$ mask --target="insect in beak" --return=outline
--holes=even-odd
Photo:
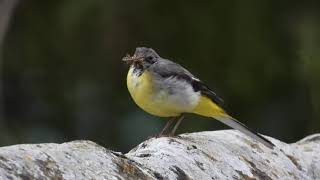
[[[143,57],[137,56],[135,54],[132,56],[131,57],[128,53],[126,56],[122,58],[122,62],[123,61],[129,64],[135,63],[139,63],[143,61]]]

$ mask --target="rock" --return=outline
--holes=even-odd
[[[109,150],[90,141],[76,141],[60,144],[24,144],[5,147],[0,147],[0,179],[117,179],[268,179],[320,179],[320,134],[316,134],[305,138],[297,143],[291,144],[287,144],[275,139],[267,137],[277,146],[273,149],[270,149],[261,144],[234,130],[226,130],[222,131],[202,132],[187,134],[183,134],[176,137],[170,137],[152,138],[140,144],[129,152],[125,154]]]

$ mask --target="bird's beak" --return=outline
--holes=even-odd
[[[123,61],[129,64],[135,63],[139,63],[140,62],[144,59],[142,58],[144,57],[138,56],[135,54],[132,56],[131,57],[128,53],[126,56],[122,58],[122,62]]]

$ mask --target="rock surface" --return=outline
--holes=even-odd
[[[320,134],[316,134],[305,138],[297,143],[291,144],[284,143],[275,139],[269,138],[277,147],[273,149],[269,149],[263,145],[253,141],[246,136],[234,130],[226,130],[222,131],[202,132],[181,135],[177,137],[170,137],[152,138],[140,144],[129,152],[125,154],[118,152],[114,152],[89,141],[76,141],[60,144],[24,144],[5,147],[0,147],[0,179],[93,179],[213,179],[320,179]]]

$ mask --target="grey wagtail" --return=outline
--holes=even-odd
[[[128,55],[122,59],[131,66],[127,75],[127,87],[133,99],[138,106],[150,114],[161,117],[171,117],[160,134],[162,134],[168,130],[173,122],[178,121],[169,134],[173,135],[181,122],[185,113],[192,113],[216,119],[229,126],[240,131],[270,148],[274,148],[274,144],[262,136],[246,127],[246,126],[229,115],[226,112],[222,107],[222,100],[204,83],[180,65],[164,58],[160,57],[153,49],[144,47],[138,47],[132,57]]]

